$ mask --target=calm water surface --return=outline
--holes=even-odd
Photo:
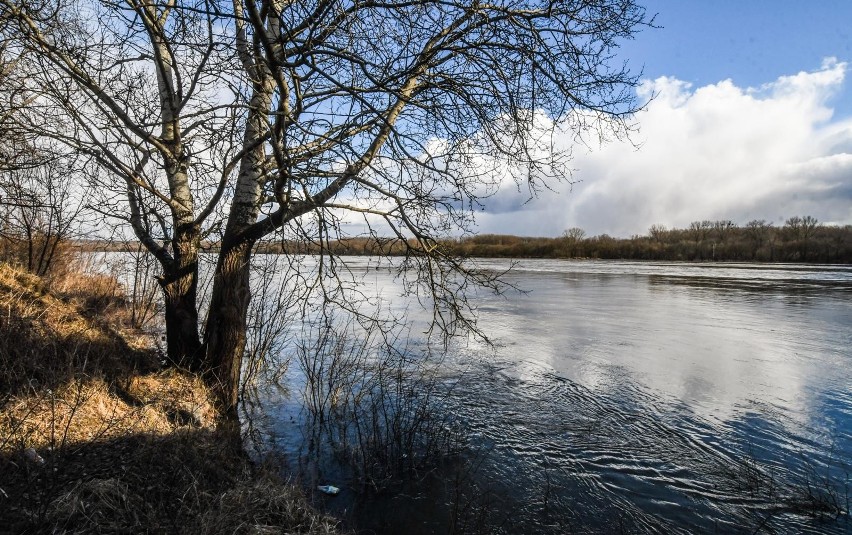
[[[515,533],[851,533],[848,517],[812,514],[822,498],[848,505],[849,465],[852,461],[852,267],[785,265],[695,264],[530,260],[520,262],[506,277],[527,293],[475,296],[481,328],[493,338],[494,346],[471,342],[454,346],[446,364],[447,383],[453,385],[448,408],[463,425],[472,452],[464,460],[377,496],[352,498],[344,480],[342,496],[325,502],[366,533],[442,533],[463,527],[469,531]],[[299,418],[285,395],[267,400],[268,425],[286,455],[296,453],[291,439]],[[374,268],[369,258],[354,258],[351,264],[365,273],[365,284],[390,299],[398,294],[391,272]],[[508,262],[479,260],[480,268],[503,270]]]

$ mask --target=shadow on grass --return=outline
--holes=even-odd
[[[200,378],[174,369],[161,370],[159,359],[144,337],[122,328],[120,295],[111,279],[80,275],[58,292],[40,279],[0,263],[0,533],[194,533],[203,534],[274,533],[336,534],[335,523],[313,512],[298,489],[277,478],[274,471],[250,464],[244,453],[238,426],[218,417],[211,401],[211,393]]]
[[[110,296],[106,290],[87,287],[86,292],[104,294],[97,311],[88,309],[87,300],[79,296],[85,292],[79,288],[69,286],[62,295],[51,291],[43,280],[0,263],[0,365],[0,392],[6,399],[40,390],[55,389],[75,376],[100,376],[109,384],[121,384],[132,375],[156,370],[160,366],[156,354],[149,349],[141,337],[129,337],[109,321],[109,310],[116,309],[116,302],[121,296]],[[77,283],[95,285],[101,279],[90,277]],[[139,343],[134,346],[128,340]]]
[[[334,522],[320,517],[310,509],[299,491],[260,467],[252,466],[243,455],[238,441],[226,430],[186,429],[164,436],[132,435],[101,442],[86,443],[45,453],[41,463],[18,453],[0,455],[0,526],[8,533],[198,533],[205,534],[244,533],[335,533]]]

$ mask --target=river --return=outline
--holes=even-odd
[[[444,362],[443,384],[452,385],[442,406],[460,427],[467,449],[460,456],[429,471],[371,494],[348,484],[346,473],[321,462],[310,482],[331,480],[343,490],[338,497],[315,496],[318,504],[342,516],[348,525],[366,533],[445,533],[450,531],[489,533],[850,533],[849,508],[849,467],[852,460],[852,267],[836,266],[657,263],[586,261],[522,260],[504,278],[525,291],[496,295],[481,293],[473,296],[480,328],[492,338],[493,346],[473,339],[451,345]],[[274,391],[265,395],[262,423],[268,442],[295,466],[304,467],[304,446],[292,437],[304,437],[304,415],[293,392]],[[393,298],[402,293],[390,270],[377,269],[372,258],[349,258],[364,290]],[[479,267],[499,271],[509,266],[505,260],[478,260]]]

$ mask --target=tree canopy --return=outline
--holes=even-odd
[[[396,238],[406,246],[413,284],[428,292],[440,326],[464,324],[463,288],[469,283],[494,284],[490,277],[466,269],[463,263],[434,244],[449,232],[471,232],[482,200],[507,181],[531,194],[569,176],[570,154],[555,149],[555,134],[624,136],[638,105],[633,89],[639,78],[614,56],[619,44],[648,24],[645,11],[631,0],[364,1],[206,0],[0,0],[2,52],[16,64],[2,80],[8,89],[0,116],[6,129],[59,145],[96,168],[84,186],[97,198],[90,206],[110,220],[123,222],[161,264],[169,358],[175,364],[199,371],[219,388],[223,409],[234,408],[245,339],[251,253],[258,240],[273,238],[322,244],[347,235],[348,223],[359,220],[362,235]],[[206,321],[198,313],[199,249],[202,239],[216,240],[220,246]]]

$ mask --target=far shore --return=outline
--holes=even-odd
[[[704,224],[692,226],[688,229],[668,229],[653,226],[648,235],[619,238],[603,235],[587,237],[581,229],[571,229],[559,237],[533,237],[487,234],[444,239],[428,243],[396,238],[356,237],[327,241],[321,245],[309,240],[265,240],[254,246],[258,254],[277,254],[357,256],[382,256],[435,255],[459,258],[618,260],[647,261],[765,263],[852,264],[852,226],[815,226],[809,229],[801,229],[788,225],[780,227],[752,222],[746,227]],[[138,241],[93,240],[73,240],[72,245],[82,252],[117,252],[140,253],[145,250]],[[199,245],[204,252],[219,252],[219,242],[205,241]]]

